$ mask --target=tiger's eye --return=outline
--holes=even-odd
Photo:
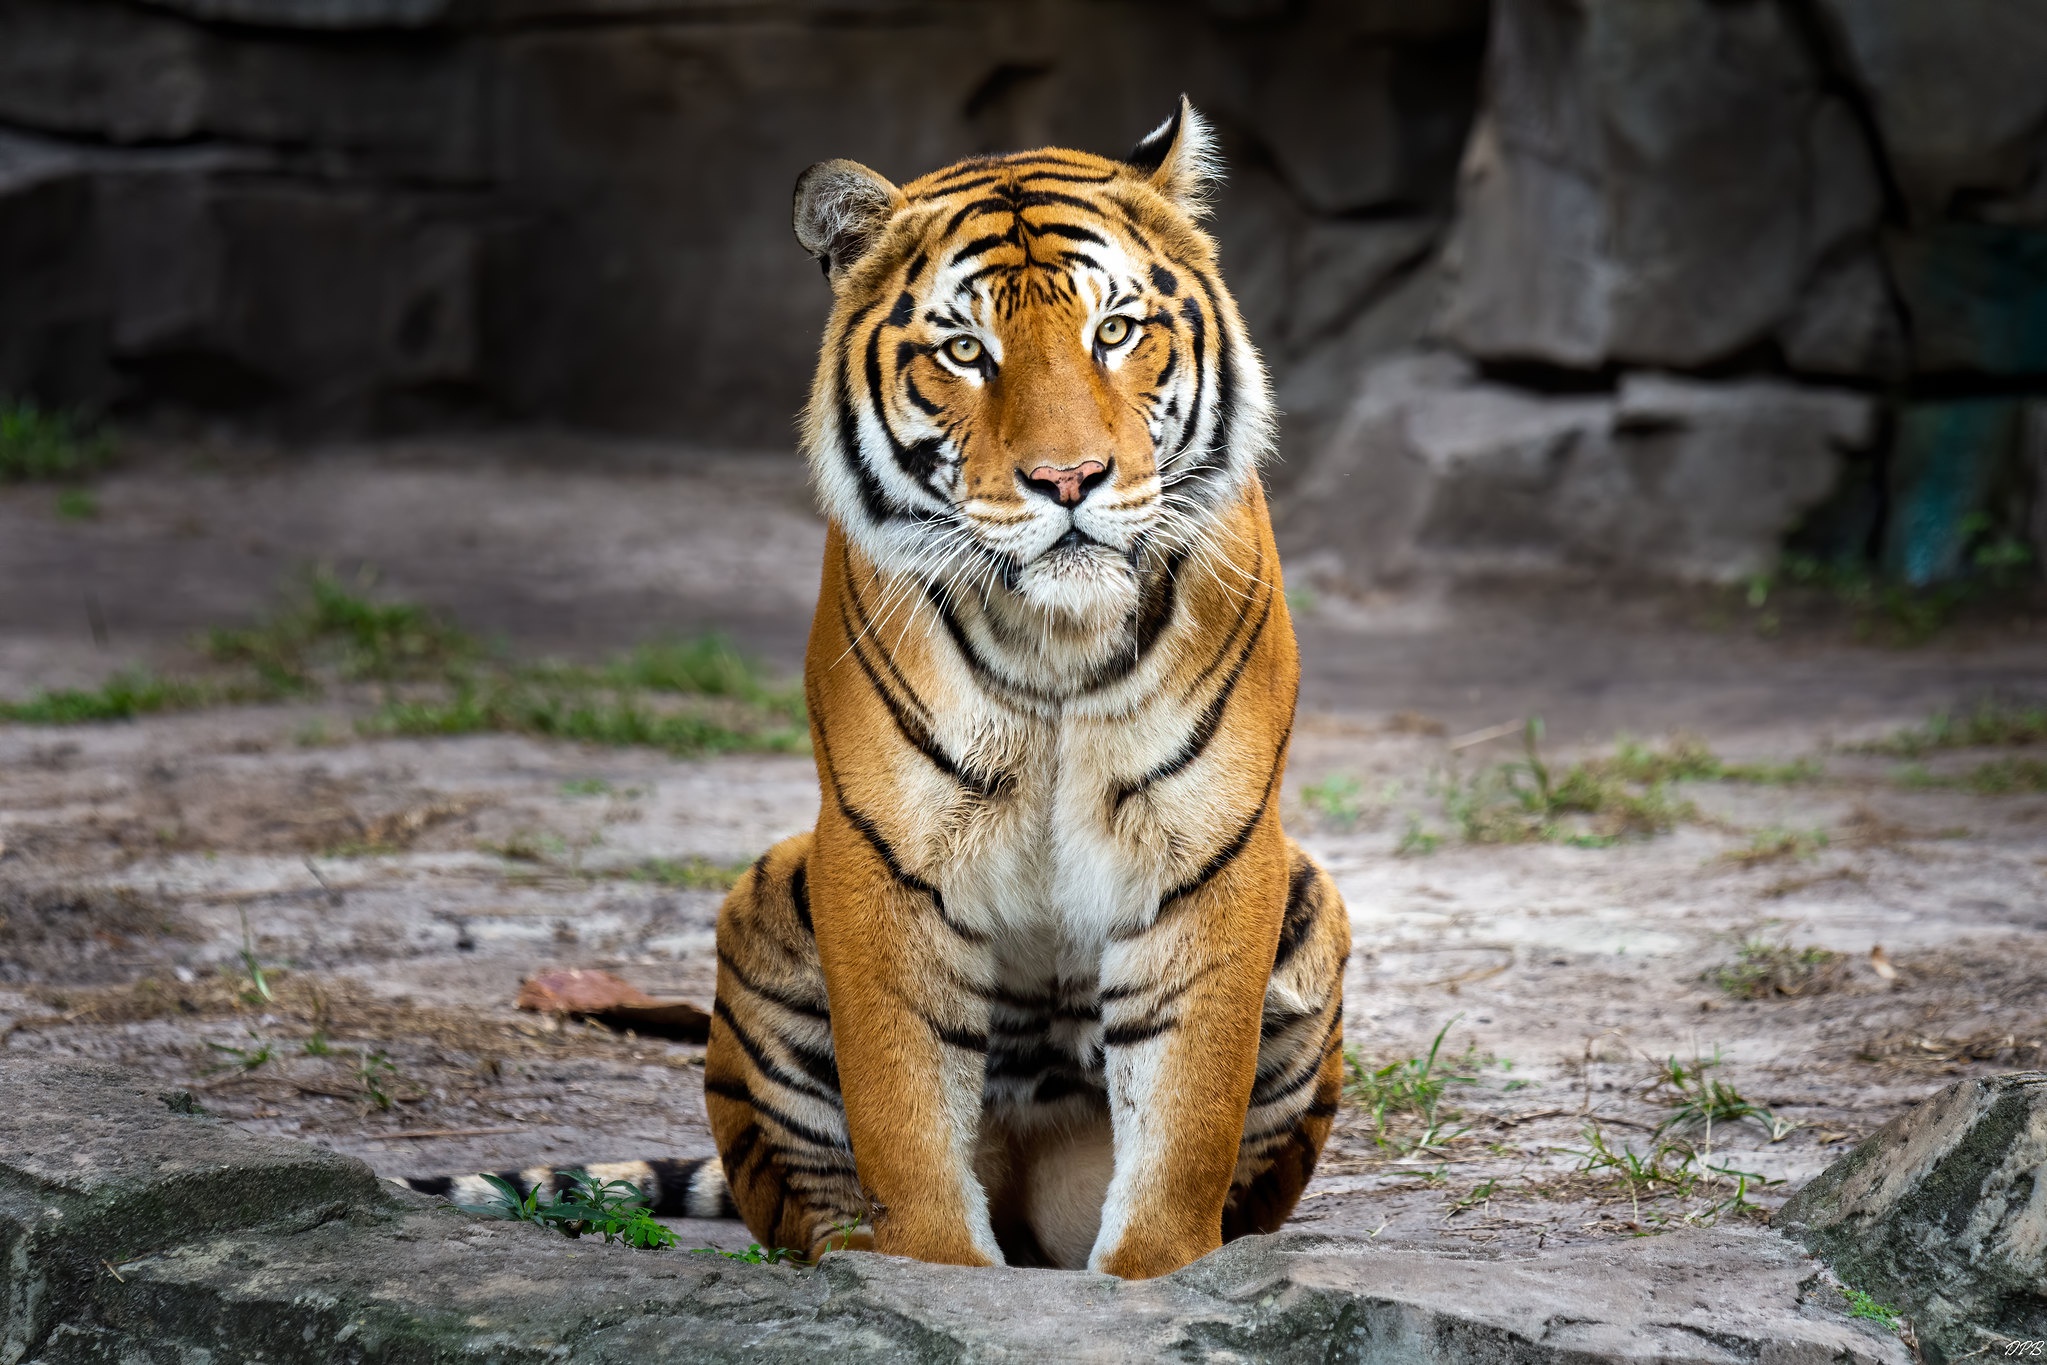
[[[956,362],[965,365],[974,364],[982,357],[984,347],[976,337],[961,335],[953,338],[946,343],[947,354]]]
[[[1106,347],[1114,347],[1120,345],[1131,333],[1131,324],[1128,319],[1120,316],[1113,316],[1104,320],[1097,329],[1096,337],[1099,343]]]

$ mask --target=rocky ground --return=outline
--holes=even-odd
[[[1966,621],[1912,647],[1861,641],[1833,616],[1762,618],[1744,599],[1549,587],[1343,599],[1297,592],[1307,685],[1285,799],[1288,824],[1333,870],[1355,918],[1347,1023],[1362,1081],[1294,1222],[1308,1229],[1495,1250],[1596,1240],[1771,1208],[1856,1139],[1957,1075],[2047,1064],[2047,756],[2040,742],[1900,748],[1897,733],[1988,698],[2038,705],[2047,691],[2047,636],[2034,616]],[[522,1015],[511,1006],[522,977],[549,964],[604,967],[651,991],[708,1001],[717,886],[732,868],[814,817],[814,773],[801,753],[737,753],[697,759],[504,734],[417,738],[359,735],[381,694],[360,683],[315,696],[78,726],[0,725],[0,1048],[120,1062],[181,1086],[252,1130],[312,1138],[394,1175],[708,1151],[696,1047]],[[96,518],[60,519],[48,488],[0,490],[0,699],[98,683],[118,668],[195,669],[194,631],[254,619],[302,565],[377,566],[377,594],[429,603],[520,656],[594,658],[648,639],[722,629],[782,676],[799,660],[821,535],[793,463],[576,440],[525,438],[291,453],[186,446],[139,455],[95,488]],[[1540,757],[1594,812],[1557,798],[1527,813],[1523,718],[1545,718]],[[685,1236],[728,1248],[747,1242],[737,1225],[691,1224]],[[1616,1171],[1629,1152],[1651,1164],[1631,1181]],[[1686,1104],[1715,1122],[1668,1125]],[[1616,765],[1623,734],[1648,747]]]

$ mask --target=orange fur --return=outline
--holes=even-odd
[[[1187,107],[1127,163],[1060,150],[967,161],[898,189],[852,163],[823,163],[798,183],[798,238],[824,262],[837,296],[805,428],[831,523],[804,679],[823,799],[816,831],[776,846],[732,891],[719,921],[719,999],[705,1071],[708,1103],[732,1195],[758,1239],[811,1252],[843,1243],[956,1264],[1084,1262],[1129,1278],[1167,1273],[1241,1233],[1276,1228],[1297,1200],[1335,1112],[1347,919],[1333,884],[1281,831],[1277,801],[1300,674],[1257,466],[1269,438],[1265,377],[1195,219],[1209,157],[1199,118]]]

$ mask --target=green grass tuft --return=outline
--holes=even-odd
[[[0,483],[79,478],[99,471],[112,455],[112,440],[79,414],[45,410],[28,401],[0,401]]]
[[[1301,790],[1302,800],[1309,809],[1334,824],[1346,827],[1355,823],[1362,812],[1362,783],[1356,777],[1345,774],[1331,774],[1318,782],[1304,786]]]
[[[1815,945],[1799,948],[1754,937],[1740,943],[1735,959],[1712,969],[1705,975],[1724,992],[1739,999],[1756,1000],[1781,995],[1791,997],[1821,993],[1840,975],[1841,955]]]
[[[1848,1314],[1850,1318],[1873,1321],[1891,1332],[1902,1334],[1904,1325],[1902,1312],[1877,1300],[1865,1291],[1844,1286],[1841,1291],[1848,1304]]]
[[[324,695],[335,686],[371,684],[377,688],[375,709],[357,721],[358,730],[373,735],[448,736],[498,732],[613,746],[651,746],[683,757],[739,751],[805,752],[809,742],[801,690],[771,688],[757,669],[720,638],[648,644],[597,667],[559,663],[518,665],[491,656],[469,633],[422,605],[374,599],[365,579],[353,584],[316,572],[282,610],[248,627],[213,630],[204,641],[214,672],[185,679],[132,671],[115,675],[98,689],[47,691],[20,702],[0,701],[0,721],[55,725],[125,720],[166,711]],[[304,742],[327,743],[324,722]]]
[[[198,708],[219,703],[222,689],[199,681],[164,678],[144,671],[125,671],[114,675],[97,689],[60,689],[40,691],[22,702],[0,702],[0,720],[37,725],[69,725],[128,720],[145,715]]]
[[[1902,729],[1886,739],[1864,746],[1864,751],[1916,758],[1933,751],[1958,748],[2013,747],[2047,743],[2047,706],[1985,701],[1965,713],[1936,712],[1923,725]]]

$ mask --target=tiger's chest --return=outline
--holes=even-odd
[[[1162,701],[1121,714],[1096,716],[1079,709],[1024,715],[995,708],[950,718],[955,741],[1004,777],[994,795],[955,792],[931,806],[925,832],[931,879],[941,888],[950,911],[990,937],[1000,958],[1022,977],[1092,977],[1101,952],[1113,936],[1148,920],[1184,849],[1200,838],[1205,806],[1190,792],[1149,790],[1134,796],[1128,789],[1134,776],[1150,770],[1182,743],[1191,720],[1182,708]]]

